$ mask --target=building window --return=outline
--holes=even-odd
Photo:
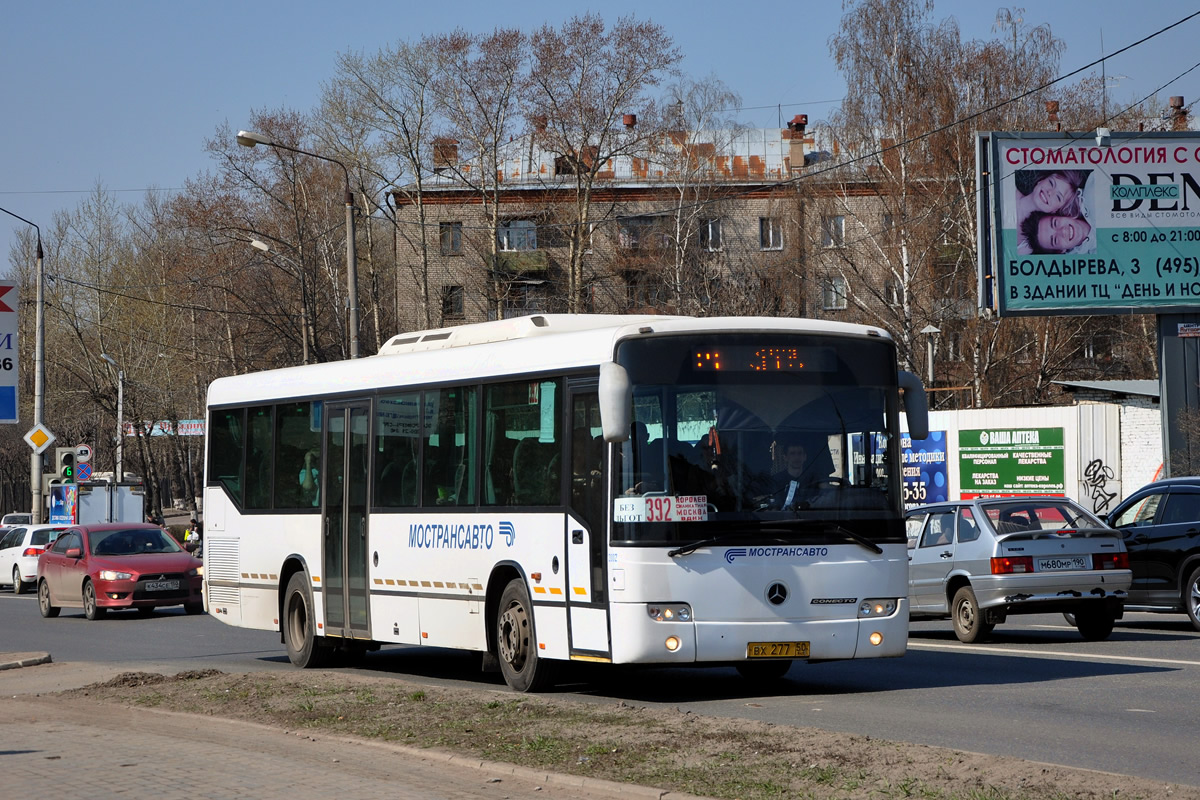
[[[442,287],[442,315],[444,319],[453,318],[462,318],[464,315],[464,287],[455,285],[447,285]]]
[[[760,217],[759,221],[760,229],[759,233],[761,250],[781,250],[783,247],[783,237],[781,219],[770,217]]]
[[[703,219],[700,221],[699,240],[701,249],[711,252],[722,250],[721,219]]]
[[[505,299],[505,313],[506,317],[518,316],[544,312],[548,307],[548,299],[545,286],[540,282],[521,283],[515,282],[509,285]]]
[[[443,222],[439,223],[440,246],[440,251],[442,255],[462,255],[462,224],[459,220],[452,222]]]
[[[665,218],[654,216],[625,217],[619,220],[619,244],[622,249],[636,251],[649,251],[662,250],[668,248],[670,244],[665,231]]]
[[[844,215],[832,215],[830,216],[825,216],[822,221],[822,245],[825,247],[844,247],[845,221]]]
[[[533,220],[521,219],[513,219],[502,222],[499,227],[497,237],[499,249],[503,251],[528,251],[537,249],[537,226]]]
[[[847,282],[843,276],[835,275],[822,280],[822,307],[826,310],[838,310],[847,308]]]

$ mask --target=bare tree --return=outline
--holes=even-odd
[[[568,174],[574,210],[569,225],[567,309],[574,314],[584,310],[584,255],[589,242],[592,188],[610,169],[613,156],[637,154],[651,128],[621,126],[625,114],[640,114],[648,120],[655,111],[649,92],[682,58],[662,25],[623,17],[609,29],[599,16],[589,14],[571,18],[558,29],[545,24],[531,36],[532,64],[527,102],[530,118],[537,117],[539,144],[559,157],[557,174]]]

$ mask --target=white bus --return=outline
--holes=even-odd
[[[205,497],[205,579],[209,612],[230,625],[279,631],[294,665],[319,666],[333,653],[358,654],[387,643],[478,650],[515,691],[535,691],[552,684],[557,666],[569,660],[627,664],[726,664],[755,679],[781,677],[795,658],[816,661],[903,655],[907,640],[907,551],[902,515],[898,419],[903,396],[913,437],[924,437],[925,401],[919,378],[898,370],[894,341],[881,329],[798,319],[540,315],[395,336],[373,357],[221,378],[209,387]]]

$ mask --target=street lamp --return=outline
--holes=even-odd
[[[34,429],[43,425],[45,387],[44,383],[45,363],[44,340],[44,270],[42,241],[40,237],[40,229],[37,225],[10,211],[0,208],[4,213],[34,227],[37,236],[36,265],[35,360],[34,409]],[[30,470],[31,492],[31,523],[37,524],[42,522],[42,456],[34,451],[31,455]]]
[[[928,387],[932,389],[934,378],[934,337],[942,331],[930,323],[919,332],[926,336],[927,348],[927,363]]]
[[[276,251],[275,255],[290,264],[295,269],[300,281],[302,301],[301,310],[302,334],[302,363],[307,365],[309,361],[309,330],[307,316],[307,301],[306,280],[303,267],[290,258]],[[251,239],[250,245],[255,248],[266,253],[272,252],[268,244],[258,239]]]
[[[117,369],[118,377],[117,426],[117,438],[115,460],[115,478],[114,483],[120,483],[124,480],[123,465],[123,440],[124,436],[123,425],[123,397],[125,378],[124,372],[113,358],[103,353],[99,356],[113,367]]]
[[[350,185],[349,171],[345,164],[337,159],[275,142],[260,134],[240,129],[236,137],[238,144],[247,147],[253,147],[260,144],[306,155],[337,164],[344,170],[346,183],[345,198],[347,237],[346,257],[347,263],[348,313],[348,323],[350,339],[350,358],[357,358],[359,353],[358,342],[358,306],[353,198]]]

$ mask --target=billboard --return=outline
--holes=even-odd
[[[1065,460],[1064,429],[1060,427],[1039,428],[959,429],[959,473],[960,495],[963,500],[981,497],[1006,497],[1028,495],[1065,495]]]
[[[993,307],[1002,315],[1037,315],[1131,313],[1180,313],[1200,310],[1200,134],[1189,132],[1123,133],[993,133],[980,134],[980,187],[982,235],[981,260],[982,305]]]

